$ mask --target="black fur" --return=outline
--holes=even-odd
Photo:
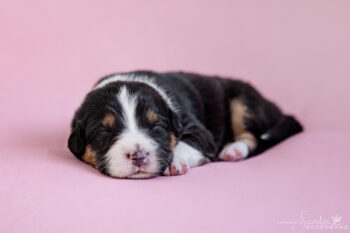
[[[82,105],[77,111],[72,123],[72,132],[69,138],[68,147],[78,159],[82,159],[86,145],[90,145],[97,153],[96,161],[98,169],[104,173],[108,173],[105,167],[105,160],[104,156],[111,146],[117,139],[124,127],[121,120],[122,116],[120,104],[116,99],[116,93],[118,93],[121,86],[127,83],[112,83],[103,88],[98,89],[91,92],[87,95]],[[147,130],[147,134],[157,142],[159,146],[158,152],[161,159],[161,170],[165,169],[171,161],[172,157],[172,152],[169,147],[170,141],[170,132],[174,132],[175,135],[180,135],[182,130],[182,124],[176,114],[171,111],[160,96],[151,88],[145,84],[137,83],[128,83],[131,93],[138,92],[140,97],[139,101],[143,104],[138,105],[136,110],[139,126]],[[103,118],[107,113],[111,113],[115,116],[118,123],[111,128],[103,126],[101,122]],[[158,115],[158,122],[154,125],[150,125],[145,118],[146,109],[152,108]]]
[[[115,96],[121,85],[127,85],[135,92],[140,92],[143,104],[138,106],[137,111],[138,121],[141,126],[149,129],[149,134],[159,143],[162,166],[161,172],[168,166],[172,159],[169,145],[171,132],[175,134],[178,140],[182,140],[201,151],[207,157],[213,161],[217,160],[217,155],[226,143],[234,142],[234,134],[231,124],[231,116],[229,103],[233,99],[238,99],[248,108],[251,118],[245,120],[246,129],[253,134],[257,140],[258,146],[249,156],[256,155],[294,134],[302,131],[302,127],[293,117],[284,115],[276,105],[264,98],[249,84],[238,80],[226,79],[182,72],[158,73],[147,71],[139,71],[130,73],[135,76],[141,75],[151,77],[171,96],[177,106],[178,111],[172,111],[157,92],[147,85],[139,83],[125,83],[117,82],[111,83],[102,88],[89,92],[82,105],[78,110],[72,123],[72,131],[68,145],[71,151],[80,159],[84,152],[86,145],[90,144],[97,153],[97,163],[100,170],[105,173],[103,156],[115,141],[123,126],[118,124],[113,129],[107,129],[101,126],[101,120],[108,111],[120,117],[120,107],[115,100]],[[150,107],[155,110],[161,119],[156,126],[148,125],[144,118],[145,110]],[[271,136],[265,141],[260,138],[263,133],[267,133]],[[100,80],[97,84],[109,77],[108,76]]]

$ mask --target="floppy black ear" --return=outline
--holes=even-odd
[[[86,144],[85,135],[84,130],[82,126],[82,122],[77,121],[73,121],[71,134],[70,135],[68,141],[68,147],[73,154],[78,158],[80,159],[84,153],[85,152]]]
[[[171,128],[174,133],[176,137],[178,137],[182,134],[183,128],[183,127],[180,116],[176,113],[171,110],[170,109],[169,119],[170,117]]]

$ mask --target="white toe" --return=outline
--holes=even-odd
[[[219,155],[219,159],[227,161],[228,160],[234,161],[244,159],[248,157],[249,153],[249,149],[246,143],[245,143],[241,141],[236,141],[236,142],[226,145],[220,153]]]

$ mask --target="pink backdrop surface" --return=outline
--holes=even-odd
[[[204,1],[194,0],[102,1],[34,0],[30,1],[2,0],[0,4],[0,129],[0,232],[174,232],[293,232],[311,224],[288,224],[282,221],[294,221],[328,219],[337,215],[342,217],[340,225],[350,227],[350,155],[348,145],[350,137],[350,45],[350,1],[302,0],[287,1],[271,0]],[[88,166],[77,161],[67,150],[66,145],[71,117],[85,95],[100,76],[110,73],[136,69],[150,69],[158,71],[181,70],[241,78],[254,84],[264,95],[278,103],[286,112],[295,114],[304,124],[306,132],[297,136],[253,159],[237,163],[216,163],[193,169],[185,176],[163,177],[147,180],[122,180],[107,178]]]

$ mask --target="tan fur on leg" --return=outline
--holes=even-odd
[[[257,144],[256,140],[253,134],[248,131],[247,130],[245,125],[244,120],[247,119],[251,118],[251,116],[248,112],[248,107],[238,99],[233,99],[230,104],[231,118],[231,123],[233,131],[235,141],[240,141],[246,143],[250,151],[254,150],[256,148]]]

